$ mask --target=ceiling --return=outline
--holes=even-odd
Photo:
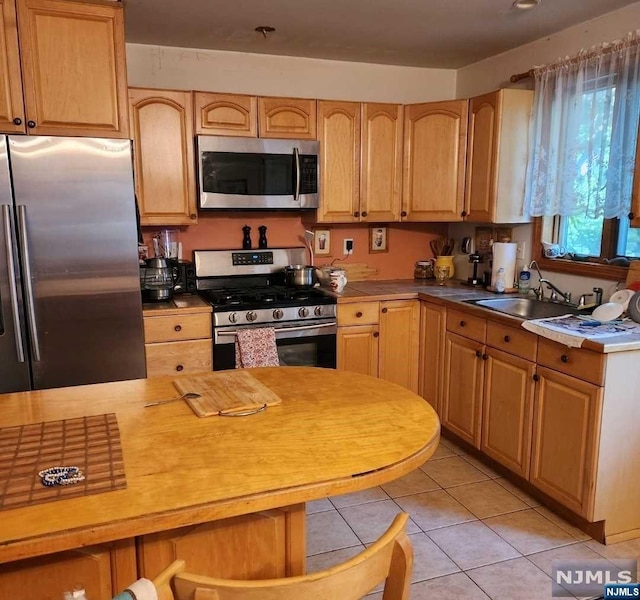
[[[316,58],[407,66],[457,69],[637,2],[637,0],[545,0],[535,9],[526,12],[512,7],[512,0],[125,0],[127,41],[134,43]],[[276,30],[265,38],[254,30],[258,26],[274,26]]]

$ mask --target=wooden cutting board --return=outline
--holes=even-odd
[[[218,415],[224,416],[254,410],[281,403],[281,398],[254,377],[246,370],[240,369],[232,371],[223,371],[197,376],[184,377],[173,381],[174,385],[181,394],[192,393],[200,394],[199,398],[185,400],[199,417]]]
[[[630,283],[637,282],[635,281],[640,281],[640,260],[631,261],[627,274],[626,285],[628,287]]]

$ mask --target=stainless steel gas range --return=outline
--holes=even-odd
[[[281,366],[316,366],[336,368],[336,299],[323,289],[316,287],[299,287],[285,286],[283,268],[290,264],[306,264],[306,249],[302,247],[250,250],[206,250],[194,252],[197,290],[213,306],[213,364],[215,370],[235,368],[235,339],[238,329],[274,326],[279,357]]]

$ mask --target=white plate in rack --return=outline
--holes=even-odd
[[[611,297],[609,301],[622,305],[624,312],[628,309],[629,302],[635,292],[629,289],[617,290]]]

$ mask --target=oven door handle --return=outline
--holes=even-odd
[[[324,328],[331,327],[335,327],[337,324],[337,322],[328,322],[330,323],[317,324],[313,325],[290,327],[286,327],[275,329],[276,337],[279,332],[292,332]],[[224,336],[236,336],[238,331],[220,331],[217,335]]]

